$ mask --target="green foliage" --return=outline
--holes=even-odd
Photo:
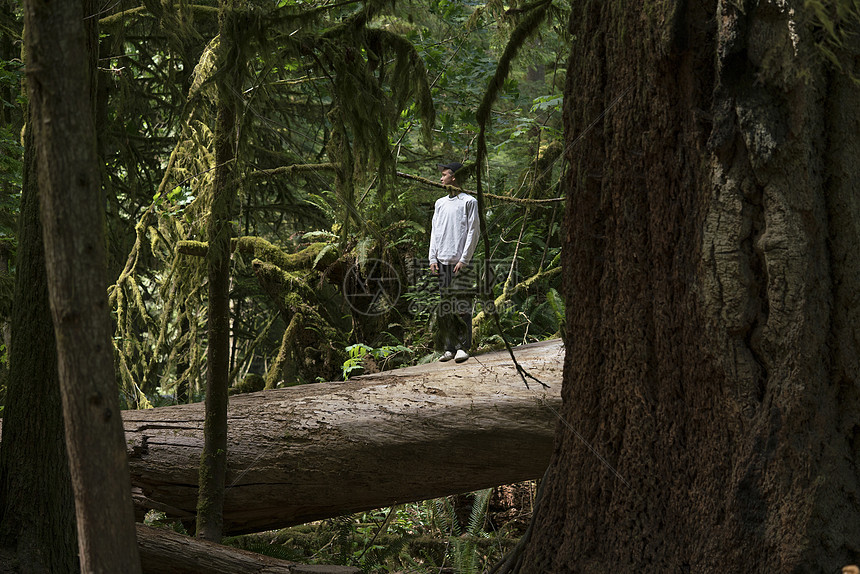
[[[232,261],[232,381],[277,367],[277,385],[347,377],[363,364],[375,371],[432,357],[433,292],[412,284],[410,262],[426,253],[430,210],[440,191],[394,178],[396,169],[436,178],[435,164],[442,159],[469,159],[478,127],[474,113],[522,14],[507,16],[499,4],[483,6],[460,0],[436,0],[426,3],[317,4],[306,2],[251,2],[231,15],[234,50],[226,60],[218,60],[217,18],[208,7],[182,3],[103,15],[100,130],[105,163],[109,244],[115,284],[110,291],[116,326],[117,371],[127,406],[146,406],[201,397],[201,374],[205,366],[206,277],[202,257],[215,163],[212,127],[217,98],[234,98],[238,114],[235,175],[239,206],[231,231],[238,239]],[[521,68],[513,64],[496,91],[489,190],[498,194],[535,199],[557,195],[558,155],[547,154],[561,134],[557,100],[565,29],[546,17],[541,39],[520,46]],[[558,205],[528,209],[518,204],[496,203],[486,212],[494,259],[518,263],[496,265],[502,278],[494,293],[513,307],[504,320],[518,339],[529,341],[552,335],[557,328],[544,293],[557,286],[558,227]],[[405,296],[383,315],[369,317],[348,303],[360,285],[346,281],[351,268],[367,273],[380,260],[391,266],[404,284]],[[361,357],[348,356],[344,349],[360,342],[372,350]],[[226,67],[237,81],[224,85]],[[304,318],[300,325],[292,320],[297,312]],[[379,349],[398,349],[382,357]]]
[[[287,560],[310,564],[339,564],[359,567],[363,572],[383,574],[407,571],[416,574],[434,574],[452,567],[456,574],[478,574],[499,559],[517,540],[486,529],[492,489],[474,493],[469,510],[468,524],[463,529],[458,522],[452,497],[407,504],[339,517],[276,532],[225,538],[224,544]]]
[[[0,119],[5,120],[0,123],[0,192],[0,237],[12,237],[15,233],[15,223],[20,200],[23,172],[23,147],[21,143],[21,134],[14,128],[23,124],[23,111],[24,103],[20,88],[23,75],[21,62],[0,60]],[[5,119],[12,115],[17,115],[22,121],[9,122]]]
[[[562,337],[564,337],[565,329],[565,313],[564,302],[558,291],[551,287],[547,294],[547,300],[554,314],[558,327],[558,331]]]
[[[7,188],[15,188],[20,190],[22,184],[23,148],[17,140],[18,134],[13,134],[10,126],[5,125],[0,127],[0,186]],[[9,203],[5,205],[0,205],[0,209],[7,210],[11,208],[16,208],[18,203],[20,203],[20,191],[12,197],[18,198],[13,204],[4,196],[3,200]]]
[[[355,374],[363,372],[366,368],[366,361],[368,357],[373,359],[374,363],[385,370],[386,364],[400,354],[409,355],[414,351],[408,347],[401,345],[386,345],[376,348],[360,343],[356,343],[345,348],[348,355],[348,359],[343,364],[342,376],[345,381]]]
[[[143,523],[148,526],[166,529],[181,534],[188,535],[188,533],[180,521],[169,519],[164,512],[154,510],[150,510],[145,514]]]
[[[858,34],[860,34],[860,0],[804,0],[804,8],[811,19],[814,27],[817,28],[816,41],[816,47],[824,59],[837,70],[850,75],[855,82],[860,82],[860,78],[855,77],[853,69],[854,63],[858,55]]]

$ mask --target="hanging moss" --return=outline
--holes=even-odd
[[[481,103],[476,114],[476,118],[479,124],[483,129],[488,124],[491,110],[501,88],[509,73],[511,64],[516,55],[527,39],[531,37],[543,22],[551,4],[551,0],[540,0],[529,5],[529,10],[514,30],[498,63],[496,71],[490,81]]]
[[[277,357],[272,364],[266,374],[265,381],[265,389],[271,389],[276,388],[277,384],[282,380],[291,381],[295,376],[298,367],[296,364],[296,354],[297,340],[300,332],[303,327],[303,317],[301,313],[296,313],[292,318],[287,328],[284,333]]]
[[[401,36],[382,29],[368,29],[368,42],[379,46],[381,63],[385,61],[388,52],[394,55],[394,71],[391,76],[391,88],[397,114],[407,107],[409,101],[415,99],[419,116],[422,121],[421,127],[425,146],[429,149],[432,145],[432,130],[435,120],[435,110],[425,67],[413,44]]]
[[[333,104],[328,117],[334,130],[327,151],[332,162],[340,165],[337,175],[337,191],[347,208],[354,205],[354,181],[360,181],[370,172],[377,176],[376,184],[384,197],[395,174],[394,159],[390,153],[388,137],[400,114],[411,100],[415,99],[426,143],[430,144],[435,114],[424,64],[412,44],[400,36],[385,30],[368,27],[368,23],[385,7],[394,4],[389,2],[367,2],[364,8],[318,36],[313,43],[321,58],[331,69]],[[395,65],[393,75],[387,72],[389,60]]]
[[[295,295],[301,297],[305,300],[311,300],[314,295],[314,290],[304,275],[293,271],[286,271],[277,266],[270,263],[255,259],[252,263],[252,267],[257,278],[266,291],[277,301],[285,301],[288,296]]]
[[[128,138],[118,143],[122,158],[117,163],[129,177],[113,182],[115,213],[143,213],[133,236],[118,250],[129,257],[110,298],[117,318],[116,347],[119,373],[130,404],[159,385],[166,392],[178,381],[198,382],[207,340],[199,334],[206,321],[205,243],[188,239],[202,237],[212,210],[212,189],[216,165],[213,129],[218,89],[226,76],[234,77],[228,91],[247,105],[236,147],[235,176],[251,183],[241,185],[248,201],[244,232],[253,234],[258,198],[276,194],[288,218],[298,220],[300,192],[291,177],[335,171],[334,190],[340,203],[344,243],[357,226],[383,241],[367,213],[358,211],[356,185],[381,191],[394,173],[388,138],[402,110],[414,102],[427,138],[434,124],[434,113],[424,64],[412,45],[392,32],[373,28],[375,18],[394,3],[389,0],[374,0],[354,5],[309,7],[305,4],[266,7],[242,2],[226,3],[229,13],[219,36],[215,36],[216,9],[193,5],[190,0],[144,0],[145,8],[117,13],[104,22],[114,78],[108,100],[121,103],[113,133],[140,133],[152,149],[145,149]],[[303,331],[300,343],[311,349],[300,368],[305,375],[336,362],[345,329],[336,330],[318,313],[319,277],[312,269],[336,276],[328,267],[340,257],[337,247],[320,242],[293,254],[259,238],[240,238],[233,247],[253,258],[254,273],[287,321],[299,309],[310,328]],[[313,163],[304,163],[308,147],[296,145],[292,116],[324,126],[323,145],[312,149]],[[145,199],[131,211],[116,198],[123,194]],[[258,130],[258,118],[264,118],[283,123],[283,128]],[[308,89],[284,82],[295,79],[296,70],[307,75]],[[260,319],[252,319],[241,328],[260,329]],[[239,347],[235,356],[253,356],[255,351]],[[328,17],[338,17],[337,24],[324,30]],[[332,99],[317,102],[320,91]],[[241,270],[246,260],[240,257],[236,269]],[[218,59],[226,44],[230,53]],[[153,182],[158,183],[154,201]]]

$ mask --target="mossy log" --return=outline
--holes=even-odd
[[[551,386],[548,390],[534,384],[527,390],[506,352],[475,356],[464,363],[434,363],[375,374],[340,383],[319,383],[234,396],[230,398],[227,490],[224,509],[224,533],[245,533],[277,528],[364,510],[463,492],[541,477],[549,461],[560,402],[563,346],[556,340],[516,348],[517,358],[530,373]],[[199,460],[202,446],[203,404],[193,404],[123,412],[137,517],[153,508],[183,520],[194,520]]]
[[[162,574],[168,572],[172,574],[360,574],[360,569],[346,566],[306,565],[290,562],[184,535],[166,529],[156,528],[137,524],[137,540],[140,553],[143,574]]]

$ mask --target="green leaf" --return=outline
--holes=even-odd
[[[563,101],[563,95],[549,95],[545,96],[540,96],[534,99],[530,111],[533,113],[540,111],[552,110],[560,112]]]

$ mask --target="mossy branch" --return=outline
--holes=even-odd
[[[238,238],[233,238],[231,242],[232,251],[247,254],[263,262],[271,264],[284,271],[290,271],[305,270],[314,268],[323,269],[337,259],[337,254],[335,250],[330,248],[331,244],[323,242],[312,243],[307,247],[295,253],[288,253],[266,240],[255,236],[245,236]],[[176,243],[177,253],[204,258],[208,252],[208,243],[199,241],[183,240]]]
[[[179,254],[200,257],[206,257],[208,250],[208,243],[199,241],[187,240],[182,240],[176,243],[176,252]]]
[[[525,280],[520,282],[513,288],[505,291],[494,300],[494,309],[497,309],[504,305],[510,298],[522,291],[527,290],[539,281],[560,274],[562,267],[556,267],[539,272]],[[487,315],[482,309],[472,320],[472,329],[478,329],[487,317]]]
[[[368,43],[372,46],[377,44],[383,49],[387,49],[395,53],[395,67],[391,81],[393,95],[397,111],[405,109],[408,100],[414,98],[418,114],[421,120],[422,134],[426,147],[430,148],[432,144],[432,129],[435,122],[435,110],[424,64],[414,45],[402,36],[377,28],[367,29]],[[385,54],[378,54],[380,58]]]
[[[252,255],[257,259],[271,263],[285,271],[291,271],[316,268],[323,269],[337,258],[336,250],[329,249],[318,262],[319,255],[331,244],[323,242],[312,243],[307,247],[295,253],[288,253],[267,241],[258,237],[246,236],[237,240],[237,251]]]
[[[99,19],[99,25],[101,29],[108,29],[115,25],[124,25],[127,18],[146,16],[156,16],[145,6],[134,7]],[[217,18],[218,12],[218,8],[213,6],[199,5],[191,5],[186,7],[197,14]]]
[[[318,163],[316,164],[297,164],[269,169],[258,170],[250,173],[250,176],[255,179],[273,176],[285,176],[290,177],[301,174],[310,172],[312,173],[320,171],[334,171],[338,167],[333,163]]]
[[[493,194],[483,193],[484,197],[500,201],[526,205],[530,205],[537,206],[558,203],[564,201],[564,197],[541,199],[520,198]],[[453,186],[447,186],[422,177],[402,172],[397,172],[397,176],[406,179],[412,180],[423,184],[442,189],[447,191],[454,188]],[[476,195],[479,192],[461,188],[455,188],[469,194]]]

